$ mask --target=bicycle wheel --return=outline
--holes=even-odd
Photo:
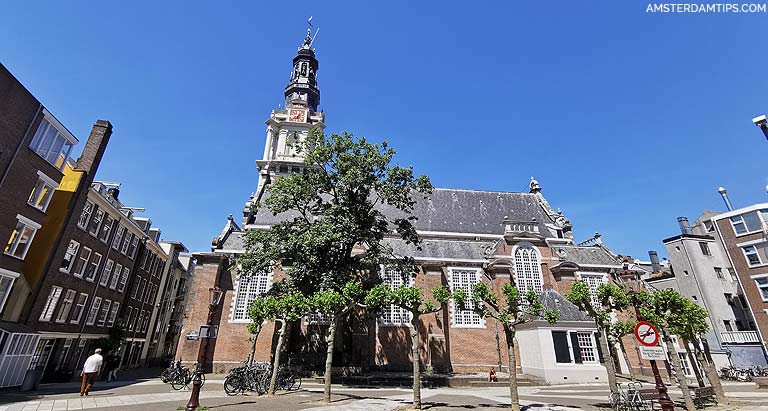
[[[206,377],[204,373],[200,373],[201,387],[205,384],[206,380]]]
[[[239,377],[235,376],[226,376],[224,383],[224,389],[226,394],[230,396],[234,396],[243,391],[243,384]]]
[[[174,390],[180,390],[184,388],[188,385],[187,375],[181,373],[175,376],[175,378],[171,381],[171,385]]]

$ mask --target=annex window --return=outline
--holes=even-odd
[[[74,324],[78,324],[80,321],[88,298],[88,294],[80,293],[76,302],[70,323]]]
[[[412,313],[406,309],[393,304],[382,308],[381,323],[386,325],[401,326],[405,326],[409,325],[412,319]],[[398,271],[391,268],[382,267],[382,274],[381,278],[384,284],[388,285],[390,289],[394,290],[405,285],[411,286],[413,283],[413,279],[409,277],[406,284],[402,274]]]
[[[703,255],[710,256],[712,255],[710,249],[709,250],[709,245],[705,242],[699,242],[699,245]]]
[[[43,212],[46,211],[52,197],[54,191],[58,185],[55,181],[38,170],[38,180],[28,198],[28,204]]]
[[[104,216],[104,210],[97,208],[89,225],[88,233],[95,237],[98,233]]]
[[[37,231],[41,226],[41,225],[27,218],[17,214],[17,222],[16,226],[12,232],[4,251],[6,254],[23,260],[27,253]]]
[[[768,274],[763,276],[753,277],[753,278],[760,293],[761,297],[763,301],[768,302]]]
[[[90,248],[86,247],[82,247],[78,260],[76,261],[73,273],[73,276],[77,277],[82,278],[85,271],[92,252]]]
[[[532,290],[538,293],[543,292],[543,282],[539,255],[533,246],[520,246],[515,251],[515,263],[516,285],[522,295],[528,291]]]
[[[449,268],[451,291],[464,290],[467,296],[472,295],[474,285],[480,281],[480,270],[473,268]],[[474,305],[468,299],[466,309],[461,309],[452,299],[451,303],[452,321],[452,326],[467,327],[482,327],[483,325],[481,317],[473,311]]]
[[[110,278],[114,265],[114,261],[110,259],[106,261],[106,262],[100,278],[99,285],[106,287],[108,285]]]
[[[114,302],[111,309],[106,325],[107,327],[111,327],[113,326],[117,316],[118,311],[120,304],[119,302]]]
[[[106,299],[102,305],[95,325],[102,326],[105,324],[112,302],[113,301]]]
[[[86,229],[91,215],[93,211],[94,206],[92,202],[86,201],[78,221],[77,226],[84,230]]]
[[[99,239],[106,244],[108,244],[109,236],[113,226],[114,220],[108,213],[105,217],[104,223],[101,228],[100,234],[99,235]]]
[[[60,265],[60,271],[66,273],[70,273],[71,269],[75,262],[76,257],[80,247],[80,243],[74,240],[71,240],[68,245],[66,250],[65,255]]]
[[[99,266],[103,255],[94,252],[86,269],[85,276],[85,280],[93,282],[95,279],[96,274],[97,276]]]
[[[20,274],[6,270],[0,269],[0,313],[4,307],[4,306],[9,295],[16,278],[20,276]]]
[[[251,275],[240,275],[238,278],[233,305],[232,320],[237,321],[249,320],[248,310],[254,300],[267,292],[271,286],[272,282],[272,277],[271,273],[260,273]]]
[[[109,288],[115,290],[118,283],[121,276],[122,270],[123,268],[121,264],[117,264],[113,274],[112,275],[111,280],[109,284]]]
[[[556,360],[557,363],[574,363],[578,364],[587,363],[597,363],[602,357],[599,347],[596,342],[597,341],[596,334],[592,332],[587,332],[573,331],[569,332],[565,331],[556,331],[552,330],[552,336]]]
[[[125,266],[127,267],[123,267],[123,272],[118,286],[118,290],[119,292],[123,292],[126,286],[127,281],[129,274],[129,267]]]
[[[66,293],[62,302],[62,305],[56,317],[55,322],[60,323],[64,323],[67,319],[70,311],[74,303],[77,294],[78,293],[74,290],[69,289]]]
[[[747,260],[749,265],[752,266],[760,265],[761,261],[760,257],[755,246],[751,245],[749,246],[741,247]]]
[[[66,129],[45,110],[44,117],[41,121],[31,142],[29,148],[35,152],[56,168],[61,171],[66,163],[70,153],[73,147],[77,142]]]
[[[39,318],[40,321],[50,321],[53,316],[56,306],[64,288],[56,286],[53,286],[50,291],[47,299],[43,309]]]
[[[598,299],[598,288],[603,284],[607,284],[607,276],[603,274],[580,274],[581,280],[586,283],[589,289],[591,296],[592,302],[594,306],[599,306],[600,302]]]
[[[86,321],[86,325],[92,325],[95,323],[96,317],[99,311],[100,305],[101,307],[102,297],[95,297],[87,316]]]
[[[121,243],[123,237],[126,231],[126,227],[122,226],[123,225],[118,225],[115,236],[112,243],[112,248],[116,250],[119,250]]]
[[[577,332],[576,335],[577,336],[578,348],[581,354],[582,362],[589,363],[597,363],[597,358],[595,344],[592,332]]]

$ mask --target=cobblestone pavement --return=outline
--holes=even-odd
[[[185,405],[189,397],[189,390],[175,391],[155,378],[144,381],[135,381],[112,383],[97,383],[89,397],[79,397],[79,385],[74,383],[45,386],[33,393],[5,390],[0,392],[0,411],[55,411],[97,409],[107,411],[174,410]],[[385,411],[406,409],[410,407],[412,396],[410,389],[402,388],[355,388],[334,386],[333,402],[329,404],[322,402],[322,386],[317,384],[306,384],[298,391],[280,394],[274,397],[251,395],[228,396],[223,392],[222,379],[208,379],[201,393],[201,404],[211,410],[230,411],[251,410],[290,411],[307,409],[314,411]],[[582,384],[574,385],[531,387],[520,387],[521,403],[527,411],[546,411],[607,410],[608,389],[606,385]],[[422,401],[425,409],[442,411],[503,409],[508,400],[508,389],[502,385],[497,387],[449,388],[422,389]],[[753,384],[728,384],[725,391],[734,402],[727,406],[709,407],[709,411],[732,411],[741,410],[768,411],[768,390],[757,390]],[[679,400],[680,390],[672,388],[670,392],[673,398]]]

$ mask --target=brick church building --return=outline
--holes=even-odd
[[[518,331],[518,371],[552,384],[607,381],[593,321],[562,297],[577,278],[583,280],[594,290],[623,269],[620,258],[603,245],[598,235],[583,243],[575,243],[571,221],[548,203],[538,182],[532,177],[525,192],[496,192],[465,189],[435,188],[430,197],[417,203],[414,212],[417,230],[423,241],[420,251],[397,238],[386,238],[397,254],[414,256],[420,268],[413,284],[427,291],[440,284],[469,290],[475,282],[485,281],[498,290],[503,283],[513,281],[521,291],[534,290],[542,293],[546,308],[560,311],[560,320],[555,326],[538,320]],[[279,271],[241,278],[233,263],[244,250],[245,235],[250,231],[267,229],[279,220],[266,210],[253,211],[252,206],[266,195],[270,183],[285,175],[303,170],[303,159],[288,144],[294,139],[302,139],[315,127],[325,128],[325,113],[317,111],[320,97],[316,74],[319,67],[309,32],[293,61],[293,74],[285,90],[285,109],[273,110],[266,121],[266,137],[263,158],[257,161],[259,176],[256,192],[246,201],[241,225],[230,215],[221,233],[213,239],[211,252],[193,254],[197,264],[189,289],[192,294],[186,312],[177,357],[187,363],[195,363],[202,339],[194,338],[208,317],[208,290],[216,285],[225,291],[223,299],[211,316],[217,328],[217,337],[209,340],[204,358],[217,372],[232,368],[248,358],[252,345],[247,330],[249,305],[283,275]],[[508,364],[503,330],[493,319],[483,319],[450,303],[447,309],[433,315],[425,315],[418,331],[411,328],[409,314],[393,305],[377,318],[353,315],[346,327],[339,327],[336,343],[335,365],[361,370],[410,370],[410,332],[420,332],[422,345],[420,352],[425,369],[437,371],[474,372]],[[292,328],[288,346],[288,358],[297,358],[307,364],[323,364],[325,355],[324,338],[326,326],[321,318],[308,317]],[[272,322],[264,327],[255,345],[255,360],[268,362],[276,339]],[[383,272],[383,281],[395,287],[403,283],[399,273]],[[381,211],[390,215],[396,211],[382,205]],[[619,356],[619,368],[626,369],[623,357]]]

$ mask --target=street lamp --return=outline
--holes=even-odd
[[[191,395],[186,407],[186,411],[193,411],[199,407],[199,395],[202,384],[202,365],[206,360],[208,348],[208,342],[212,335],[212,328],[211,326],[213,314],[220,302],[224,292],[217,286],[209,289],[209,307],[206,325],[208,331],[208,335],[204,336],[199,347],[197,363],[194,372]]]
[[[768,138],[768,119],[765,114],[759,116],[752,119],[753,123],[761,129],[767,140]]]

